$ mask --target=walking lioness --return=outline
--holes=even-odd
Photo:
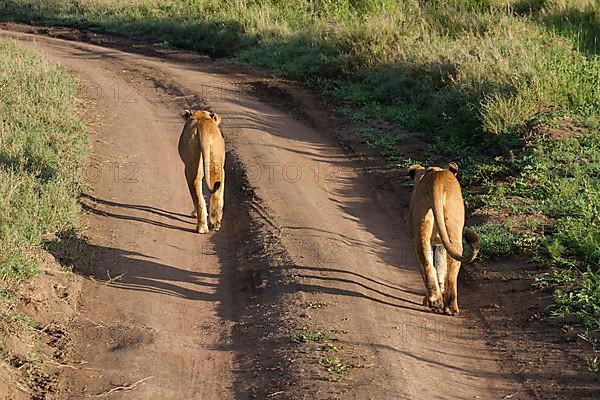
[[[196,232],[201,233],[207,233],[209,229],[218,230],[221,225],[224,200],[224,185],[225,175],[224,171],[225,151],[224,139],[218,126],[222,120],[217,114],[206,111],[194,111],[186,110],[180,114],[186,121],[179,140],[178,148],[180,157],[185,166],[185,175],[194,206],[194,212],[197,219]],[[203,177],[211,193],[209,209],[208,222],[206,204],[202,192],[202,181]]]
[[[465,216],[464,206],[460,185],[456,177],[458,166],[454,163],[450,163],[447,169],[436,167],[425,168],[419,165],[414,165],[409,168],[409,174],[414,183],[409,212],[409,227],[421,274],[428,294],[424,297],[424,304],[435,310],[441,310],[450,315],[458,314],[459,310],[457,298],[457,279],[461,262],[471,262],[476,257],[480,246],[479,238],[472,230],[465,229],[465,239],[472,249],[472,254],[468,257],[463,255],[462,239]]]

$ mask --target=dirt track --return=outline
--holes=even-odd
[[[244,339],[231,337],[236,320],[233,310],[238,300],[231,285],[236,250],[225,243],[240,243],[246,216],[235,209],[240,200],[230,188],[226,194],[224,224],[220,233],[200,236],[192,233],[191,205],[176,147],[182,123],[177,116],[182,104],[200,105],[200,99],[223,116],[223,131],[261,201],[261,208],[289,254],[297,281],[294,287],[297,304],[307,307],[299,316],[300,326],[327,331],[341,349],[345,361],[353,366],[350,379],[329,383],[315,354],[296,355],[299,360],[313,358],[315,368],[299,378],[291,393],[285,385],[271,398],[427,399],[469,399],[528,398],[511,376],[503,372],[467,308],[456,319],[430,313],[421,304],[423,290],[406,234],[404,202],[395,205],[373,188],[368,175],[342,151],[329,132],[312,129],[292,115],[252,97],[240,84],[251,78],[227,73],[208,62],[174,62],[82,43],[2,31],[30,43],[76,72],[86,85],[90,111],[92,152],[87,174],[94,191],[83,199],[89,230],[93,280],[86,280],[79,310],[84,317],[74,339],[74,354],[87,362],[84,369],[66,371],[58,398],[82,398],[139,382],[133,390],[120,390],[106,396],[115,399],[220,399],[247,398],[235,386],[238,353],[243,352]],[[470,295],[461,291],[459,298]]]

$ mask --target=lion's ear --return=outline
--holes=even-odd
[[[180,113],[180,115],[183,119],[187,119],[188,118],[192,115],[192,111],[191,111],[187,109]]]
[[[458,164],[454,162],[450,162],[448,165],[448,170],[452,172],[456,176],[459,170]]]
[[[211,119],[218,125],[221,123],[221,118],[217,113],[212,112],[210,115]]]
[[[411,179],[414,179],[417,171],[420,170],[424,169],[421,165],[415,164],[409,167],[408,173]]]

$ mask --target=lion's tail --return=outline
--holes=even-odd
[[[459,250],[456,245],[450,241],[448,234],[444,216],[444,208],[441,200],[444,196],[440,192],[441,188],[437,185],[433,185],[433,191],[432,195],[433,199],[432,206],[436,226],[443,244],[449,255],[458,261],[468,263],[473,261],[477,255],[480,248],[480,240],[477,234],[471,230],[467,228],[464,231],[464,236],[466,241],[472,249],[472,254],[468,257],[464,256]]]
[[[203,141],[201,141],[201,150],[204,167],[205,180],[209,189],[211,193],[215,193],[219,189],[221,185],[221,171],[211,167],[211,147],[208,139]]]
[[[182,119],[186,120],[193,115],[193,112],[187,109],[185,110],[179,114]]]

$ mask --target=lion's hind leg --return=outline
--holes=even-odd
[[[424,304],[434,310],[441,310],[443,307],[443,299],[439,287],[438,279],[434,264],[434,259],[433,248],[429,239],[430,235],[425,235],[421,234],[418,242],[417,255],[418,260],[424,279],[424,283],[426,288],[427,294],[424,300]],[[424,224],[425,229],[429,228],[433,232],[433,226],[427,227],[431,224]]]
[[[449,256],[447,257],[448,269],[445,281],[444,304],[444,312],[449,315],[455,315],[459,313],[459,308],[457,298],[457,282],[459,271],[461,266],[461,262],[454,259]]]
[[[443,295],[445,291],[445,283],[447,271],[447,253],[445,248],[441,245],[436,245],[434,248],[434,259],[439,285],[440,291]]]
[[[220,179],[218,182],[218,187],[212,195],[211,194],[210,202],[209,227],[217,232],[220,229],[222,220],[224,201],[224,193],[225,189],[224,186],[225,182],[224,169],[221,169]]]
[[[206,203],[202,191],[202,181],[204,174],[202,160],[202,156],[200,155],[198,167],[197,166],[191,186],[188,179],[188,185],[190,185],[190,189],[194,203],[194,208],[196,212],[197,223],[196,228],[196,233],[206,233],[209,231],[207,221],[207,212]]]
[[[448,254],[446,258],[447,260],[447,272],[445,280],[444,303],[444,312],[449,315],[455,315],[459,313],[457,287],[457,283],[461,262],[453,258]],[[451,224],[447,226],[449,238],[452,243],[455,243],[458,249],[457,251],[462,254],[463,250],[462,245],[462,235],[463,227],[462,225],[453,227]]]
[[[198,210],[198,203],[199,199],[196,191],[194,183],[196,179],[197,169],[190,170],[186,165],[185,171],[185,175],[188,188],[192,201],[193,205],[193,209],[191,213],[191,217],[197,218]]]

